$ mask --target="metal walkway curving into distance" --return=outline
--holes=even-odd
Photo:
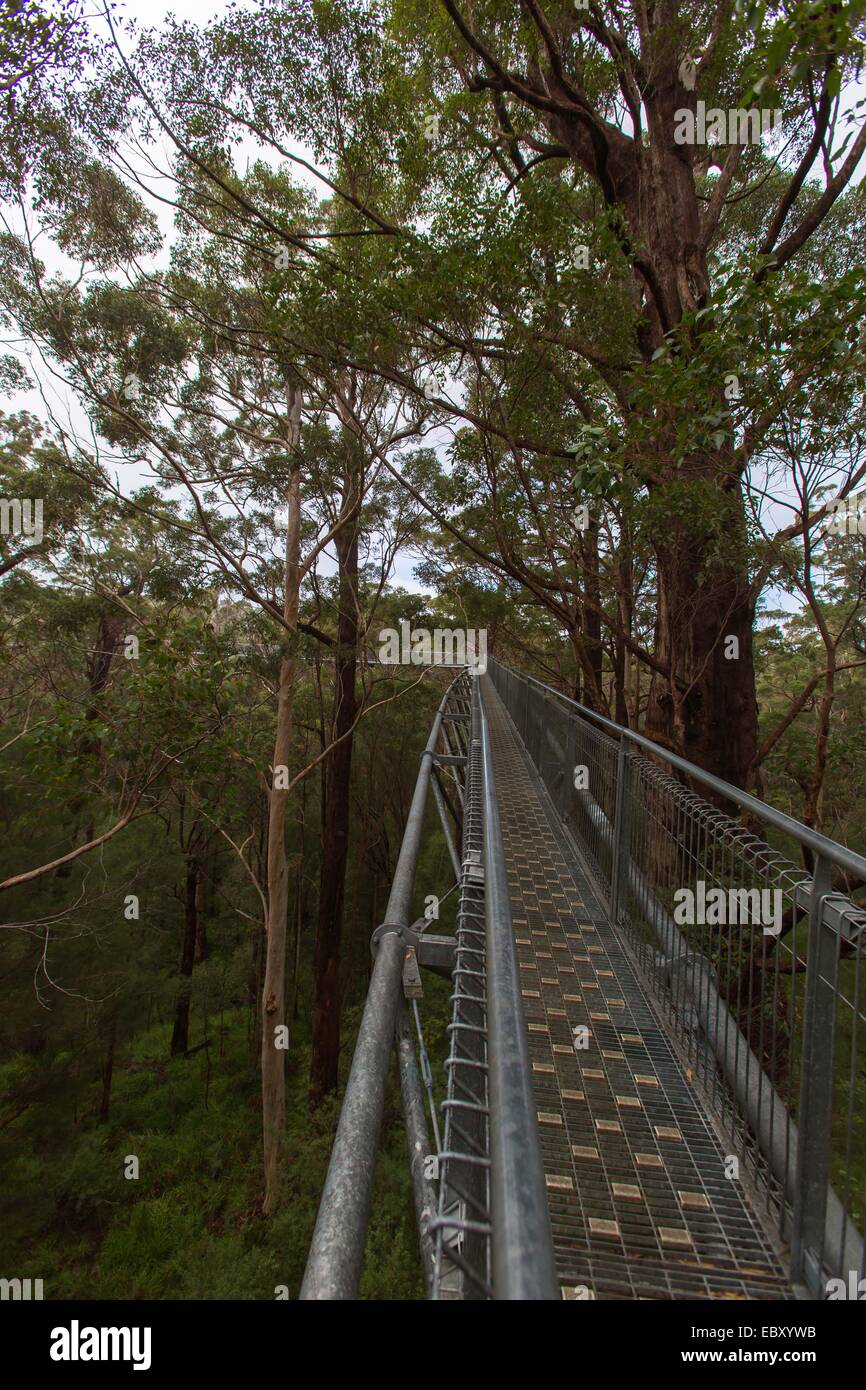
[[[431,1299],[769,1299],[855,1297],[864,1275],[863,1212],[866,1201],[866,1055],[858,1043],[866,1022],[863,962],[866,916],[846,894],[866,879],[866,860],[529,678],[492,663],[490,674],[459,673],[443,700],[424,754],[385,920],[374,936],[374,970],[300,1297],[354,1298],[360,1273],[389,1059],[396,1049],[426,1292]],[[459,899],[454,935],[438,935],[411,909],[431,888],[414,882],[431,789],[454,870]],[[453,981],[444,1097],[425,1114],[426,1054],[412,1036],[426,969]]]

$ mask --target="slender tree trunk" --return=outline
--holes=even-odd
[[[628,648],[623,637],[614,636],[615,701],[615,720],[626,727],[638,728],[638,707],[632,697],[632,670],[636,662]],[[623,535],[613,574],[616,591],[619,622],[624,636],[632,637],[634,625],[634,570],[629,541]]]
[[[261,1013],[260,1004],[262,996],[267,937],[266,927],[263,922],[261,930],[256,933],[248,983],[248,1040],[250,1047],[250,1058],[253,1065],[261,1053]]]
[[[574,661],[574,674],[572,692],[572,698],[579,703],[583,703],[583,688],[585,681],[583,661],[583,636],[580,627],[574,626],[568,634]]]
[[[584,702],[588,708],[600,711],[603,707],[602,684],[603,654],[601,638],[601,618],[598,610],[601,598],[598,549],[599,527],[597,521],[591,521],[589,528],[581,538],[581,546],[585,577],[584,581],[587,599],[591,601],[582,609],[581,626],[586,665],[584,680]]]
[[[293,960],[291,1014],[292,1021],[296,1022],[299,1016],[300,957],[301,953],[301,934],[304,896],[303,891],[303,859],[298,870],[295,886],[294,921]]]
[[[818,703],[816,714],[816,739],[813,771],[804,811],[804,823],[820,831],[823,823],[825,783],[831,724],[831,717],[835,696],[835,651],[830,647],[827,652],[828,670],[825,680],[823,693]]]
[[[626,649],[622,640],[615,636],[613,648],[614,710],[613,716],[616,722],[628,728],[629,722],[629,715],[626,697],[627,659]]]
[[[88,698],[85,716],[88,726],[95,723],[101,715],[101,698],[107,684],[113,660],[122,643],[126,625],[125,619],[112,612],[105,612],[101,617],[95,645],[90,654],[86,671]],[[101,757],[102,741],[86,731],[79,740],[80,753],[96,762]],[[76,845],[86,844],[95,837],[94,816],[90,813],[76,825],[74,840]],[[69,803],[69,810],[77,820],[88,803],[88,793],[74,796]],[[55,877],[61,879],[70,877],[71,868],[67,863],[55,869]]]
[[[324,821],[318,921],[314,959],[314,996],[309,1097],[313,1106],[337,1087],[339,1055],[341,1005],[339,983],[342,917],[349,838],[351,764],[353,739],[351,731],[357,712],[355,689],[358,635],[358,522],[354,520],[342,528],[336,538],[339,567],[339,607],[335,675],[335,716],[333,722],[333,747],[325,763],[324,790]]]
[[[293,1023],[299,1018],[300,966],[301,954],[301,940],[305,899],[304,886],[304,878],[306,847],[305,831],[306,827],[307,783],[306,778],[301,786],[300,847],[300,856],[295,884],[294,930],[291,1012]],[[307,761],[307,746],[305,741],[304,757]]]
[[[109,1026],[107,1042],[107,1048],[102,1068],[101,1085],[101,1097],[99,1117],[101,1122],[107,1122],[109,1118],[114,1065],[116,1034],[116,1015],[112,1015]]]
[[[642,673],[641,662],[636,654],[631,654],[631,727],[636,729],[640,728],[641,720],[642,696]]]
[[[270,1214],[277,1202],[280,1157],[285,1133],[285,1050],[276,1046],[278,1030],[285,1027],[285,978],[288,901],[288,868],[285,839],[288,793],[284,784],[290,760],[294,717],[294,694],[296,671],[296,642],[300,592],[300,462],[296,450],[300,432],[301,391],[298,385],[289,386],[287,429],[290,464],[283,615],[289,632],[284,635],[284,655],[280,663],[267,844],[267,940],[262,1005],[261,1059],[264,1181],[263,1213]]]
[[[185,880],[185,916],[180,968],[180,985],[175,1008],[175,1016],[171,1044],[171,1056],[185,1055],[189,1046],[189,1025],[191,994],[191,985],[195,956],[195,949],[198,932],[198,889],[201,867],[196,855],[191,855],[187,860]]]
[[[197,857],[196,864],[196,896],[195,900],[196,916],[195,963],[201,963],[206,959],[207,953],[206,925],[207,919],[207,886],[204,863]]]

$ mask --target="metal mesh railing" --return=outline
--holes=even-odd
[[[866,975],[866,913],[837,888],[866,880],[866,860],[535,681],[490,662],[491,676],[561,817],[577,844],[616,924],[623,932],[692,1067],[693,1074],[730,1134],[729,1178],[748,1178],[790,1252],[792,1280],[805,1283],[817,1297],[855,1298],[866,1288],[862,1231],[866,1204]],[[790,857],[803,853],[809,872]],[[712,802],[695,793],[694,787],[711,792]],[[733,819],[738,810],[750,824]]]
[[[436,1245],[433,1299],[477,1299],[491,1296],[490,1152],[488,1117],[487,1037],[486,995],[481,746],[477,700],[467,701],[466,775],[464,784],[462,862],[452,997],[452,1020],[448,1027],[447,1092],[443,1107],[443,1151],[439,1156],[439,1208],[434,1224]]]

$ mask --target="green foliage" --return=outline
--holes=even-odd
[[[258,1110],[243,1013],[225,1014],[210,1064],[201,1056],[165,1065],[167,1030],[161,1026],[139,1036],[134,1052],[150,1061],[123,1063],[116,1077],[111,1121],[99,1127],[92,1117],[60,1127],[58,1110],[41,1109],[24,1127],[0,1132],[4,1185],[0,1195],[3,1266],[45,1281],[46,1297],[125,1299],[272,1299],[279,1284],[297,1297],[338,1111],[337,1100],[310,1116],[305,1095],[309,1047],[299,1040],[289,1054],[288,1143],[285,1166],[286,1202],[271,1222],[259,1215]],[[391,1083],[361,1297],[421,1297],[420,1271],[396,1080]],[[33,1069],[27,1058],[16,1057],[3,1066],[3,1081],[13,1086]],[[349,1020],[343,1047],[350,1056],[359,1015],[356,1009]],[[124,1162],[130,1153],[139,1157],[140,1178],[124,1178]]]

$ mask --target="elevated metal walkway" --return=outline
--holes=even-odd
[[[434,1299],[721,1299],[856,1298],[866,1287],[861,1229],[866,1198],[866,1058],[863,1051],[866,916],[841,889],[866,880],[866,860],[538,683],[493,663],[489,675],[460,674],[445,695],[425,751],[384,923],[374,935],[375,966],[300,1297],[354,1298],[361,1267],[389,1057],[396,1048],[427,1296]],[[460,901],[454,937],[438,935],[410,909],[428,795],[431,788],[454,869]],[[430,1106],[434,1143],[428,1138],[422,1077],[431,1080],[417,1012],[424,968],[453,980],[445,1095]],[[785,855],[805,853],[811,875]],[[409,1009],[418,1023],[419,1052],[411,1033]]]
[[[487,710],[536,1107],[558,1276],[564,1298],[785,1298],[790,1288],[780,1255],[741,1183],[725,1175],[728,1151],[697,1088],[693,1072],[673,1048],[661,1016],[641,982],[635,962],[600,901],[576,845],[565,830],[489,678],[481,681]]]

